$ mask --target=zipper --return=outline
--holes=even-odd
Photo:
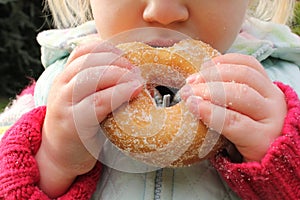
[[[163,181],[162,177],[163,173],[163,169],[160,169],[156,171],[155,179],[154,194],[154,200],[161,200],[162,186],[162,181]]]

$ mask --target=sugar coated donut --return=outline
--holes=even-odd
[[[125,104],[108,116],[101,124],[105,134],[111,142],[127,155],[151,165],[162,167],[179,167],[188,166],[207,158],[215,153],[224,144],[224,138],[218,134],[209,130],[204,124],[193,116],[188,110],[184,102],[179,100],[176,104],[169,107],[159,106],[154,99],[155,94],[159,93],[156,88],[159,86],[163,86],[172,90],[175,88],[180,89],[185,83],[186,78],[190,75],[198,72],[204,62],[218,55],[219,52],[203,42],[190,39],[186,39],[177,43],[170,47],[160,47],[156,48],[140,42],[136,42],[120,44],[117,47],[124,51],[124,57],[140,68],[142,76],[147,82],[142,92],[134,99],[127,104]]]

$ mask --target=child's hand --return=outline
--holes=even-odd
[[[193,75],[187,79],[187,85],[181,91],[181,96],[187,103],[190,110],[209,127],[219,132],[232,142],[243,156],[245,161],[260,161],[267,151],[271,143],[280,135],[284,119],[287,111],[285,99],[283,93],[272,82],[268,77],[261,64],[252,57],[238,54],[226,54],[213,59],[214,65],[208,65],[198,74]]]
[[[41,186],[44,190],[48,190],[50,194],[56,193],[52,197],[64,192],[77,175],[83,174],[91,170],[96,163],[96,159],[86,148],[84,144],[93,144],[97,139],[97,132],[100,128],[99,123],[105,119],[107,115],[123,103],[127,101],[135,95],[141,90],[142,82],[140,75],[128,61],[120,56],[121,51],[106,43],[100,43],[98,42],[78,47],[71,54],[63,72],[55,79],[49,94],[47,106],[47,111],[43,128],[43,133],[42,144],[37,157],[39,164],[41,175]],[[100,145],[96,144],[95,147],[97,152],[93,153],[99,153]],[[54,179],[52,190],[48,180]],[[66,186],[62,186],[61,183],[70,179]],[[48,166],[52,166],[51,169],[45,170]],[[61,189],[61,192],[56,191]]]

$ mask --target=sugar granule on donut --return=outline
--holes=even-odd
[[[171,47],[165,47],[155,48],[140,42],[136,42],[120,44],[117,47],[124,51],[124,57],[140,68],[142,77],[147,81],[143,91],[134,99],[127,104],[125,104],[108,116],[101,124],[105,134],[112,143],[126,154],[136,159],[148,164],[160,167],[179,167],[188,166],[207,158],[216,153],[224,143],[224,138],[219,135],[206,135],[210,132],[205,125],[189,112],[184,102],[179,100],[173,96],[172,99],[179,101],[168,107],[158,106],[153,94],[158,92],[158,87],[162,86],[179,90],[185,83],[186,78],[190,75],[196,73],[200,70],[202,64],[220,53],[208,45],[200,41],[189,39],[178,42]]]

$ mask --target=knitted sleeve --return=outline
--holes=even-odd
[[[39,148],[41,141],[41,130],[46,111],[46,107],[39,107],[25,114],[9,129],[3,137],[0,144],[0,199],[15,199],[22,200],[24,199],[29,200],[37,199],[41,200],[50,199],[38,188],[37,184],[39,181],[39,173],[37,164],[35,160],[34,156]],[[89,199],[94,191],[100,175],[101,167],[100,163],[97,163],[93,170],[86,174],[78,177],[66,194],[58,199]]]
[[[243,199],[265,199],[296,200],[300,199],[300,136],[300,102],[295,92],[291,88],[280,83],[276,83],[278,87],[282,90],[285,95],[288,108],[288,112],[284,124],[282,131],[282,135],[273,142],[266,155],[260,162],[238,163],[232,163],[229,158],[221,155],[221,154],[214,158],[213,163],[216,168],[231,188]]]

